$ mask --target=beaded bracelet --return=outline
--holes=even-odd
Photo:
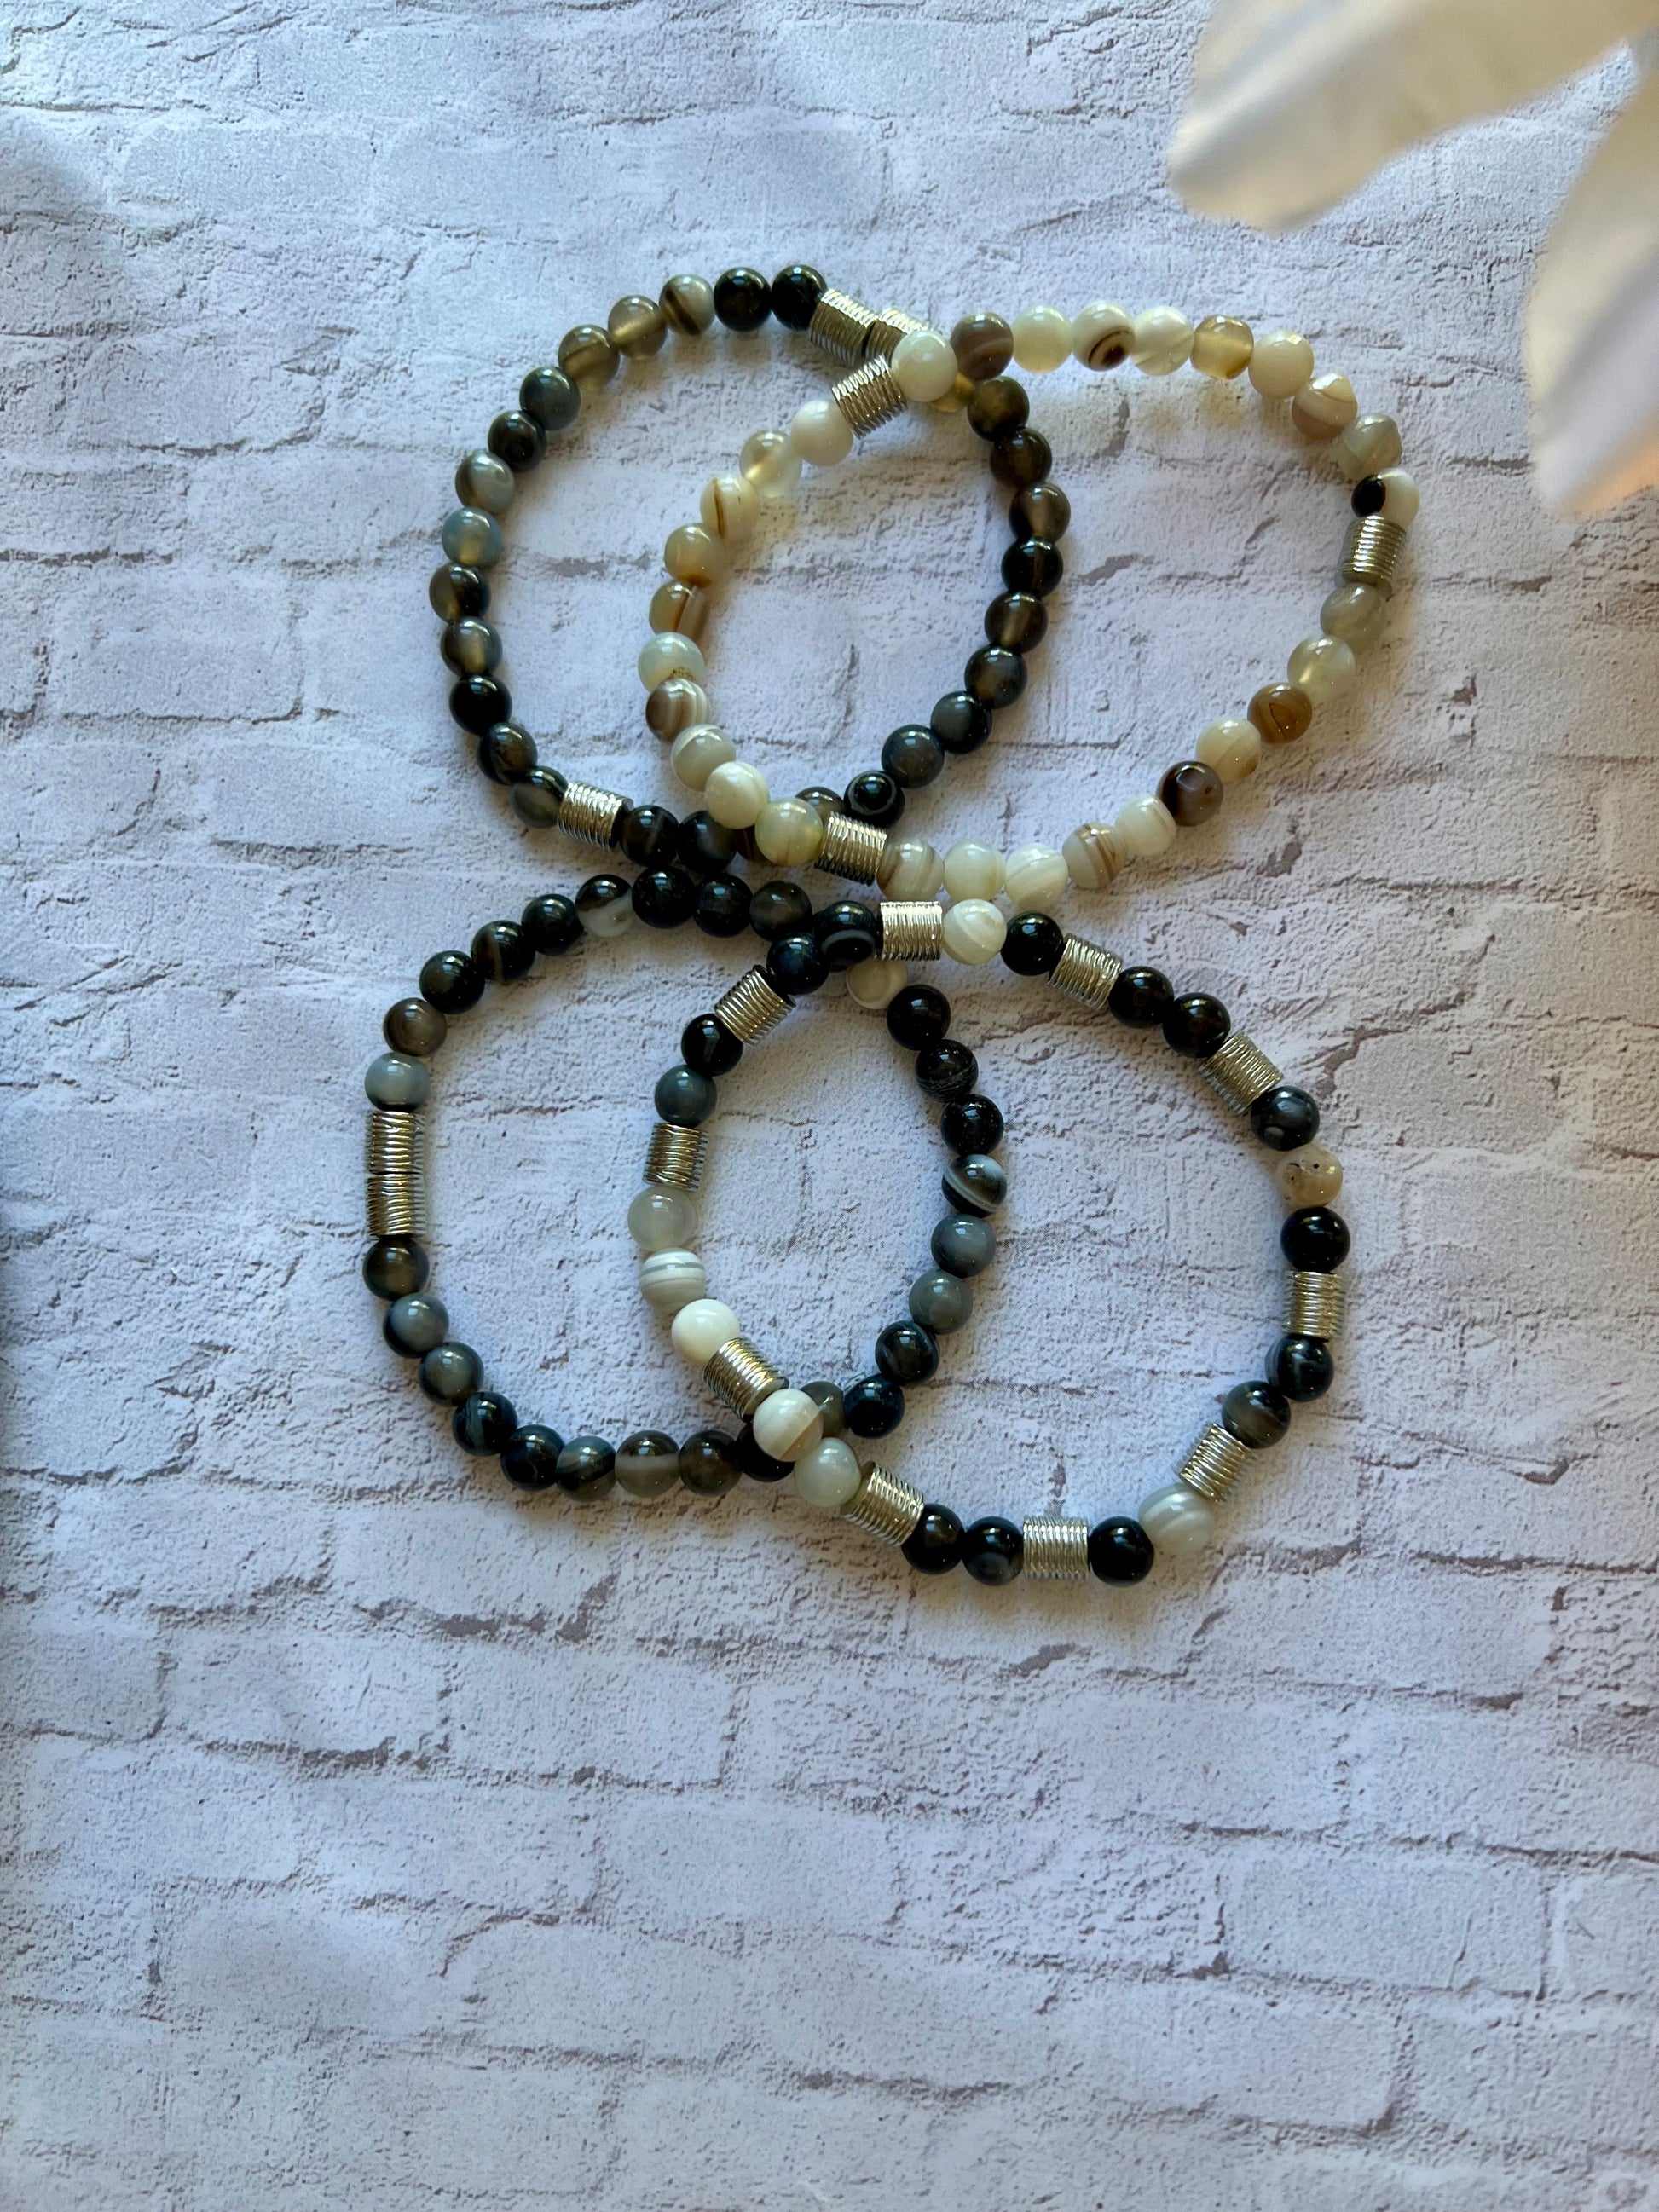
[[[1340,1164],[1316,1141],[1320,1113],[1310,1095],[1291,1085],[1210,994],[1176,994],[1166,977],[1063,932],[1050,916],[1033,912],[1015,917],[1004,952],[1006,964],[1133,1029],[1156,1029],[1280,1159],[1277,1182],[1293,1207],[1279,1238],[1291,1271],[1285,1333],[1272,1349],[1265,1378],[1235,1385],[1183,1460],[1173,1480],[1143,1498],[1136,1519],[1113,1516],[1093,1527],[1074,1516],[985,1517],[968,1526],[884,1466],[861,1466],[850,1445],[831,1428],[817,1394],[791,1389],[786,1375],[750,1342],[732,1308],[708,1297],[702,1262],[684,1250],[672,1289],[650,1301],[673,1313],[672,1343],[726,1402],[743,1413],[765,1449],[793,1465],[793,1487],[808,1504],[840,1513],[894,1545],[922,1572],[944,1573],[959,1563],[979,1582],[1001,1586],[1027,1568],[1036,1577],[1137,1581],[1152,1568],[1155,1543],[1176,1554],[1200,1549],[1213,1534],[1213,1507],[1233,1488],[1254,1452],[1273,1446],[1289,1431],[1291,1404],[1322,1396],[1334,1376],[1330,1342],[1340,1325],[1348,1228],[1329,1203],[1341,1188]],[[903,1352],[920,1380],[938,1367],[938,1334],[963,1325],[972,1308],[968,1281],[995,1253],[975,1188],[951,1176],[944,1190],[963,1210],[941,1222],[933,1246],[939,1269],[913,1285]],[[931,1097],[963,1097],[978,1077],[971,1052],[948,1036],[949,1002],[927,987],[904,986],[890,998],[886,1020],[896,1042],[917,1045],[916,1080]],[[700,1176],[707,1145],[702,1129],[717,1104],[714,1082],[684,1066],[669,1071],[657,1088],[659,1114],[679,1113],[680,1122],[659,1121],[653,1148],[677,1147]],[[791,1006],[757,968],[738,1018],[757,1038],[779,1025]],[[734,1028],[719,1009],[688,1028],[687,1037]],[[717,1054],[730,1066],[741,1054]]]

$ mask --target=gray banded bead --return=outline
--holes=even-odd
[[[644,1170],[644,1182],[669,1185],[694,1192],[700,1188],[708,1148],[707,1133],[699,1128],[688,1128],[659,1121],[654,1127],[648,1142]]]
[[[1212,1503],[1218,1503],[1227,1495],[1243,1471],[1250,1455],[1248,1449],[1219,1424],[1207,1424],[1177,1471],[1177,1479]]]
[[[629,801],[619,794],[580,781],[568,782],[559,805],[558,827],[568,835],[600,848],[609,848],[618,817],[628,809]]]
[[[1085,939],[1067,935],[1060,959],[1048,978],[1051,986],[1093,1011],[1103,1012],[1124,964],[1119,956]]]
[[[1402,526],[1378,514],[1356,518],[1347,533],[1339,566],[1339,575],[1345,582],[1370,584],[1387,595],[1392,594],[1398,562],[1407,537]]]
[[[368,1233],[372,1237],[409,1236],[424,1238],[429,1234],[429,1214],[426,1182],[426,1136],[421,1117],[415,1112],[376,1109],[368,1117],[365,1152],[366,1212]]]
[[[1087,1522],[1081,1518],[1043,1516],[1025,1518],[1023,1522],[1024,1571],[1028,1576],[1040,1579],[1085,1579],[1089,1572]]]
[[[1290,1276],[1285,1325],[1289,1334],[1328,1340],[1336,1336],[1341,1326],[1345,1299],[1341,1278],[1335,1273],[1295,1271]]]
[[[874,884],[887,841],[887,832],[876,824],[865,823],[840,812],[831,812],[825,820],[823,840],[814,866],[824,873],[866,884]]]
[[[885,358],[870,361],[835,383],[830,396],[858,438],[861,439],[905,412],[908,404]]]
[[[755,1042],[777,1026],[793,1008],[794,1001],[776,991],[761,967],[756,965],[721,997],[713,1010],[714,1016],[736,1039],[746,1045]]]
[[[943,952],[943,908],[935,901],[882,901],[878,908],[883,958],[896,960],[940,958]]]
[[[1199,1063],[1200,1072],[1213,1090],[1237,1113],[1245,1114],[1258,1097],[1283,1083],[1281,1072],[1244,1033],[1234,1030],[1227,1037],[1217,1051]]]
[[[827,286],[817,301],[807,331],[808,338],[843,367],[854,368],[862,358],[866,335],[877,319],[875,311],[852,296]]]
[[[738,1335],[720,1346],[703,1366],[704,1379],[714,1394],[744,1421],[748,1421],[765,1399],[788,1386],[787,1376],[763,1356],[747,1339]]]
[[[862,1527],[884,1542],[899,1546],[912,1534],[926,1505],[921,1492],[884,1468],[872,1464],[867,1468],[859,1491],[842,1510],[842,1516]]]

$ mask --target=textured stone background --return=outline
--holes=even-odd
[[[291,6],[39,10],[9,33],[3,94],[9,2080],[0,2198],[20,2212],[1132,2206],[1139,2212],[1635,2212],[1656,2206],[1655,1234],[1659,1233],[1659,754],[1652,501],[1577,532],[1540,514],[1525,470],[1515,337],[1533,243],[1625,72],[1404,164],[1303,236],[1266,242],[1187,222],[1159,182],[1198,7]],[[753,1487],[716,1505],[576,1516],[470,1470],[385,1352],[357,1276],[361,1069],[421,957],[586,871],[518,831],[445,714],[424,586],[453,461],[567,325],[679,268],[809,255],[839,281],[949,318],[966,305],[1106,293],[1304,325],[1367,398],[1397,410],[1425,489],[1411,586],[1359,696],[1115,902],[1077,918],[1208,982],[1290,1069],[1309,1072],[1348,1166],[1356,1297],[1340,1389],[1259,1474],[1197,1570],[1120,1597],[933,1586]],[[1005,1259],[897,1462],[965,1509],[1122,1509],[1273,1333],[1277,1208],[1258,1158],[1194,1084],[996,970],[963,982],[1015,1179]],[[1159,773],[1312,624],[1345,514],[1331,475],[1244,395],[1056,377],[1038,396],[1077,504],[1052,641],[1027,702],[917,816],[941,841],[1057,836]],[[485,1011],[440,1062],[438,1286],[524,1412],[626,1428],[703,1416],[636,1301],[620,1235],[652,1078],[732,964],[690,936],[600,949]],[[1003,541],[959,422],[892,432],[802,501],[722,597],[715,703],[778,787],[853,772],[926,709],[975,638]],[[631,669],[658,545],[748,431],[822,386],[795,340],[715,343],[632,372],[514,516],[501,595],[510,676],[566,765],[670,794]],[[896,1053],[845,1001],[817,1005],[728,1084],[707,1247],[716,1281],[796,1373],[860,1372],[937,1205],[937,1146]]]

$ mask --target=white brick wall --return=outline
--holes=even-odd
[[[3,75],[6,1212],[5,1881],[12,1940],[0,2201],[11,2212],[1656,2212],[1659,732],[1651,501],[1577,531],[1533,502],[1516,310],[1534,240],[1624,79],[1620,68],[1400,167],[1307,234],[1281,241],[1189,224],[1158,182],[1197,0],[1132,9],[85,8],[13,28]],[[1351,709],[1091,926],[1209,983],[1290,1069],[1306,1071],[1348,1166],[1357,1234],[1350,1356],[1197,1569],[1109,1597],[924,1585],[752,1487],[720,1504],[577,1516],[514,1500],[461,1462],[377,1334],[356,1277],[358,1073],[426,952],[585,872],[537,846],[472,769],[445,711],[424,586],[453,458],[570,325],[674,269],[805,257],[941,315],[1103,292],[1294,321],[1396,410],[1425,490],[1410,588]],[[900,1462],[969,1509],[1129,1506],[1271,1331],[1276,1209],[1258,1166],[1169,1066],[1012,988],[959,977],[963,1023],[1006,1108],[1013,1180],[1004,1258]],[[1224,394],[1056,379],[1036,410],[1075,500],[1069,574],[1029,699],[930,799],[939,837],[1050,836],[1145,784],[1211,712],[1236,709],[1312,621],[1342,505],[1326,473]],[[653,1074],[730,961],[693,939],[593,949],[560,978],[495,1003],[440,1062],[439,1285],[523,1410],[623,1430],[703,1417],[644,1323],[617,1232]],[[775,780],[842,781],[954,679],[993,574],[1001,522],[960,423],[915,426],[809,491],[798,520],[723,595],[713,665],[720,711]],[[630,669],[656,544],[748,431],[818,380],[794,341],[682,350],[599,404],[520,507],[499,599],[513,684],[552,757],[668,797]],[[879,1030],[826,1004],[727,1086],[730,1141],[707,1211],[720,1284],[793,1370],[854,1372],[926,1249],[934,1140]]]

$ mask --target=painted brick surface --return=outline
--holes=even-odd
[[[1322,224],[1265,241],[1188,222],[1158,181],[1198,0],[1070,11],[685,1],[57,10],[12,29],[3,101],[4,1850],[9,1936],[0,2202],[9,2212],[1658,2212],[1659,743],[1653,502],[1577,530],[1536,506],[1525,471],[1516,321],[1536,237],[1625,82],[1614,64],[1528,112],[1407,161]],[[949,319],[981,302],[1170,300],[1296,324],[1399,416],[1425,489],[1408,581],[1352,702],[1077,926],[1218,991],[1287,1068],[1307,1073],[1349,1173],[1352,1330],[1338,1390],[1240,1492],[1215,1553],[1114,1595],[940,1587],[753,1486],[720,1504],[585,1515],[511,1498],[465,1463],[382,1344],[356,1277],[361,1068],[422,957],[588,872],[579,852],[538,844],[450,726],[423,586],[454,460],[569,326],[677,269],[818,261],[836,282]],[[1257,1158],[1167,1060],[998,971],[952,978],[1014,1180],[1002,1258],[896,1462],[968,1510],[1132,1508],[1273,1332],[1277,1206]],[[1035,410],[1073,498],[1067,576],[1027,700],[916,806],[941,843],[976,830],[1011,846],[1109,811],[1189,749],[1313,625],[1343,517],[1340,488],[1244,394],[1066,374]],[[597,947],[545,982],[503,995],[439,1063],[438,1280],[459,1327],[525,1412],[614,1434],[707,1410],[641,1310],[621,1232],[654,1077],[731,956],[693,936]],[[955,681],[1002,542],[998,507],[961,421],[899,427],[812,482],[720,594],[710,647],[715,708],[777,788],[842,782]],[[802,343],[676,345],[598,402],[511,516],[498,599],[514,690],[547,756],[629,792],[672,797],[632,671],[658,545],[744,436],[823,388]],[[826,997],[728,1083],[705,1209],[716,1284],[793,1373],[856,1373],[915,1271],[936,1210],[936,1140],[878,1024]]]

